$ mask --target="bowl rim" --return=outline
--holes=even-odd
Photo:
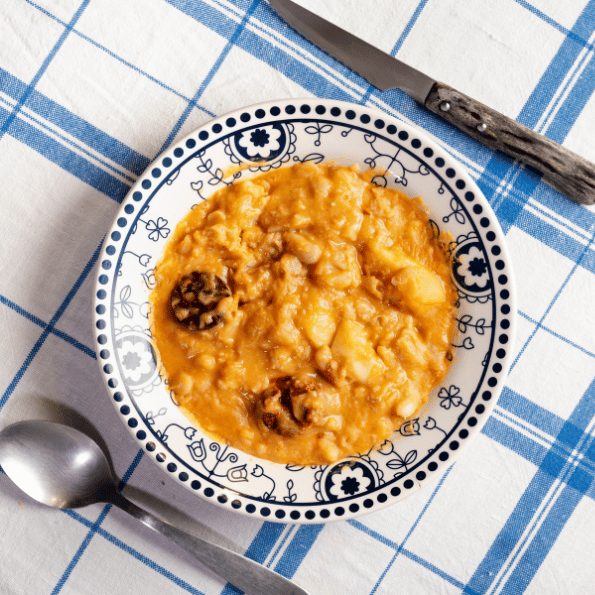
[[[316,109],[338,107],[344,113],[349,110],[361,117],[368,116],[368,123],[381,121],[422,140],[424,147],[432,148],[434,158],[443,160],[445,168],[451,168],[475,195],[476,204],[480,205],[500,248],[498,259],[503,262],[508,281],[506,286],[509,294],[507,301],[510,307],[507,335],[514,340],[516,328],[516,294],[513,271],[505,237],[498,220],[487,200],[466,169],[422,130],[377,109],[339,100],[312,98],[290,98],[261,102],[236,109],[210,120],[182,137],[151,162],[132,186],[123,200],[107,231],[98,261],[94,285],[92,322],[95,349],[100,370],[110,400],[133,438],[158,466],[169,476],[207,501],[233,512],[264,520],[296,524],[318,523],[350,519],[382,509],[405,498],[443,474],[480,432],[494,408],[502,390],[513,359],[513,348],[512,341],[507,344],[505,356],[499,360],[501,367],[500,372],[491,374],[495,384],[490,386],[491,399],[482,401],[482,414],[474,414],[477,421],[473,426],[466,426],[467,435],[459,448],[453,446],[449,452],[448,462],[440,461],[434,469],[426,469],[424,473],[406,481],[405,488],[381,501],[374,502],[373,509],[365,504],[357,510],[329,516],[325,518],[317,514],[312,518],[305,518],[303,514],[296,519],[287,514],[279,515],[278,510],[299,506],[329,506],[328,502],[301,504],[278,502],[271,502],[259,512],[246,510],[246,506],[236,509],[231,503],[233,498],[250,498],[236,492],[225,486],[220,486],[221,494],[229,497],[206,497],[203,492],[193,490],[188,481],[181,481],[176,474],[170,473],[158,458],[157,449],[148,449],[146,440],[138,438],[138,431],[122,411],[122,401],[114,398],[114,387],[110,385],[110,374],[106,373],[104,346],[99,337],[112,329],[99,329],[100,312],[105,300],[98,297],[106,286],[102,278],[106,276],[101,264],[110,258],[107,239],[114,232],[120,230],[118,223],[135,192],[142,189],[146,179],[158,160],[173,156],[176,150],[218,124],[223,127],[232,121],[241,122],[245,114],[255,114],[259,109],[272,116],[261,120],[263,126],[284,114],[287,106],[300,106],[302,113],[284,117],[296,120],[324,119],[325,114],[318,114]],[[471,407],[471,403],[461,415],[453,430],[467,417]],[[477,387],[485,385],[485,370]],[[124,389],[126,403],[130,397]],[[271,110],[280,110],[275,114],[271,114]],[[498,315],[494,311],[494,323]],[[265,461],[269,465],[281,465]]]

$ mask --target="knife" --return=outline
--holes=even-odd
[[[542,174],[542,179],[558,191],[577,203],[591,205],[595,203],[595,165],[551,140],[443,83],[435,81],[426,75],[289,0],[269,0],[270,4],[286,23],[307,39],[362,77],[372,85],[382,91],[399,88],[431,111],[491,149],[505,153]]]

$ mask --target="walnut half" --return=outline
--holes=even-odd
[[[231,291],[225,282],[220,278],[212,273],[198,272],[193,272],[189,275],[182,277],[171,293],[171,306],[172,312],[177,321],[192,331],[200,331],[210,329],[222,321],[222,314],[215,311],[220,301],[225,298],[231,296]]]

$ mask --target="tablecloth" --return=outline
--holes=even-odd
[[[574,204],[542,182],[536,174],[472,141],[399,91],[380,92],[292,31],[263,0],[3,0],[0,9],[0,428],[21,419],[57,419],[84,429],[108,451],[129,497],[188,529],[224,544],[292,578],[313,595],[376,594],[595,593],[595,313],[595,208]],[[264,100],[310,96],[343,100],[376,108],[421,129],[461,162],[487,197],[506,235],[515,271],[518,311],[515,355],[505,389],[481,434],[440,479],[394,506],[354,519],[314,526],[264,522],[226,511],[200,499],[160,471],[126,431],[106,395],[94,352],[91,318],[95,270],[102,240],[130,186],[158,154],[213,116]],[[300,0],[301,4],[408,63],[595,161],[595,0],[342,0]],[[50,510],[23,494],[0,472],[0,591],[1,595],[74,594],[229,594],[236,589],[117,509],[99,504],[71,511]]]

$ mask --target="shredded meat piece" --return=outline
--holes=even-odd
[[[257,402],[259,414],[265,426],[283,436],[293,436],[312,423],[312,410],[307,403],[307,399],[320,390],[320,384],[310,380],[301,382],[292,377],[284,377],[275,379],[274,384],[262,392]]]
[[[217,276],[211,273],[199,272],[194,272],[181,278],[171,294],[171,306],[173,314],[177,321],[192,331],[199,331],[206,330],[215,326],[222,321],[223,314],[215,311],[220,301],[225,298],[231,296],[231,291],[225,282]]]

